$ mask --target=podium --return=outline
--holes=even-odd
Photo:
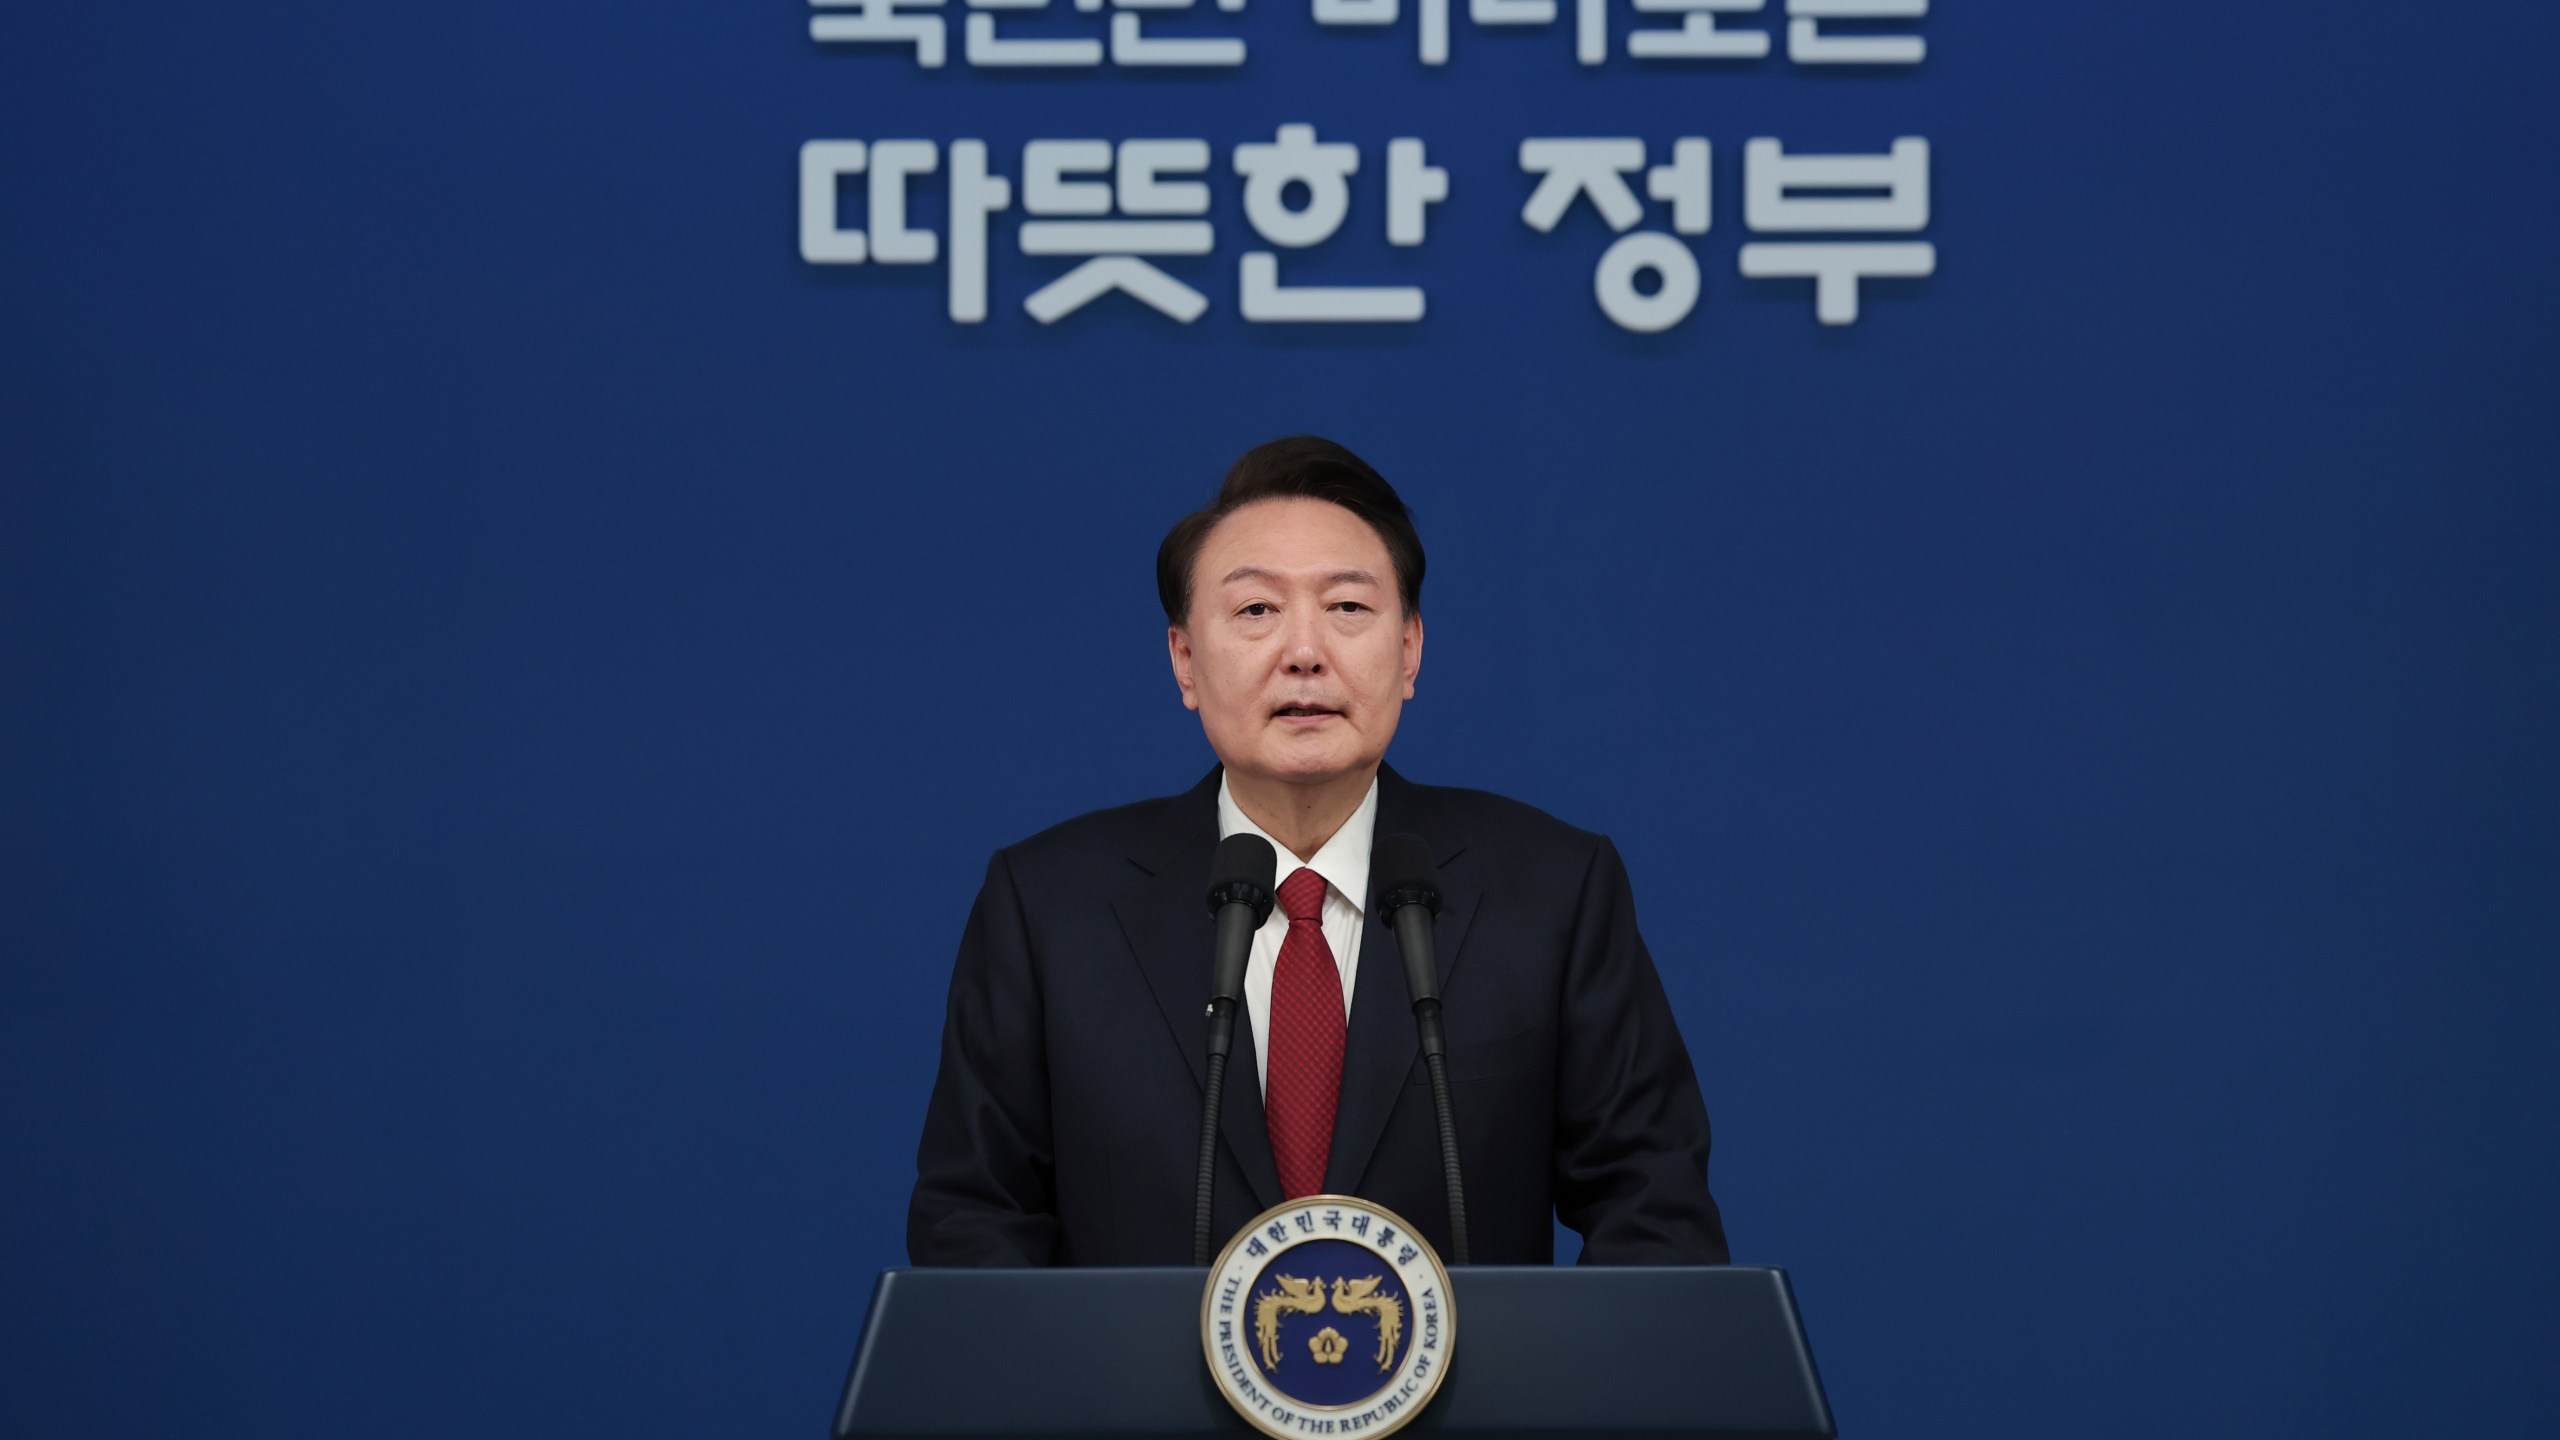
[[[1449,1273],[1457,1331],[1448,1376],[1436,1398],[1399,1433],[1462,1440],[1601,1440],[1611,1436],[1732,1440],[1829,1440],[1837,1434],[1784,1271],[1749,1267],[1465,1267]],[[833,1424],[834,1440],[1032,1440],[1036,1437],[1258,1436],[1214,1388],[1200,1338],[1204,1270],[1152,1269],[892,1270],[881,1275]]]

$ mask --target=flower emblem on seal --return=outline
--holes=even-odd
[[[1211,1271],[1201,1310],[1204,1353],[1220,1391],[1250,1424],[1275,1440],[1343,1434],[1382,1435],[1402,1426],[1430,1402],[1447,1371],[1454,1341],[1454,1311],[1447,1273],[1427,1242],[1394,1212],[1352,1196],[1318,1195],[1290,1202],[1259,1216],[1231,1240]]]

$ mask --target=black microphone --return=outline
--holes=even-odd
[[[1240,833],[1222,840],[1214,857],[1207,904],[1216,926],[1213,950],[1206,1077],[1197,1166],[1193,1264],[1204,1267],[1209,1264],[1212,1230],[1211,1211],[1219,1117],[1237,1010],[1243,999],[1243,983],[1254,937],[1273,907],[1278,855],[1270,842],[1257,835]]]
[[[1379,899],[1401,951],[1422,1054],[1434,1097],[1451,1223],[1451,1258],[1455,1264],[1469,1263],[1463,1187],[1455,1121],[1446,1071],[1445,1050],[1433,928],[1442,901],[1428,844],[1420,836],[1401,831],[1378,840],[1373,861]]]
[[[1209,1055],[1224,1058],[1231,1049],[1235,1013],[1243,998],[1243,983],[1254,937],[1273,909],[1277,867],[1277,854],[1270,842],[1255,834],[1239,833],[1222,840],[1214,859],[1207,904],[1216,923],[1212,968]]]

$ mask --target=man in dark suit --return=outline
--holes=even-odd
[[[1709,1124],[1689,1059],[1639,933],[1625,869],[1610,842],[1494,794],[1410,784],[1382,761],[1420,666],[1422,550],[1402,502],[1372,468],[1334,443],[1301,436],[1259,447],[1236,465],[1214,505],[1176,525],[1158,556],[1174,676],[1222,764],[1185,794],[1082,816],[996,854],[961,944],[909,1222],[909,1256],[918,1265],[1172,1265],[1188,1260],[1208,988],[1210,864],[1222,835],[1256,832],[1280,851],[1280,900],[1256,942],[1224,1105],[1213,1223],[1222,1238],[1282,1200],[1319,1192],[1358,1194],[1401,1214],[1445,1253],[1451,1241],[1437,1134],[1401,964],[1366,875],[1373,838],[1408,831],[1424,839],[1437,866],[1444,904],[1434,926],[1474,1262],[1550,1263],[1554,1217],[1581,1233],[1586,1263],[1722,1263],[1729,1257],[1707,1179]]]

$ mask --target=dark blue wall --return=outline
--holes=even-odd
[[[1737,1257],[1792,1269],[1844,1427],[1859,1436],[2530,1434],[2553,1417],[2560,651],[2549,411],[2560,362],[2552,7],[2328,3],[2194,8],[1946,0],[1915,74],[1576,69],[1563,35],[1460,36],[1453,64],[1426,74],[1399,39],[1320,35],[1288,0],[1236,17],[1255,60],[1226,78],[992,77],[811,45],[796,5],[54,6],[14,22],[0,65],[0,1434],[815,1436],[879,1269],[894,1264],[950,952],[987,851],[1072,812],[1187,785],[1209,759],[1166,674],[1148,570],[1155,538],[1252,441],[1313,428],[1367,452],[1416,504],[1433,554],[1427,666],[1394,758],[1414,778],[1503,789],[1619,840],[1708,1093]],[[1431,318],[1387,334],[1244,326],[1221,258],[1212,315],[1188,330],[1123,304],[1042,329],[1018,311],[1035,267],[1001,245],[994,319],[952,327],[935,269],[816,271],[796,255],[795,151],[812,137],[1028,137],[1202,135],[1219,145],[1221,257],[1243,248],[1225,147],[1296,119],[1369,146],[1421,134],[1455,184],[1418,259],[1360,240],[1325,274],[1429,283]],[[1856,327],[1817,327],[1804,289],[1734,275],[1743,139],[1824,150],[1935,142],[1937,276],[1875,289]],[[1590,302],[1595,215],[1531,235],[1511,148],[1536,133],[1711,136],[1721,167],[1701,310],[1663,337],[1619,333]]]

